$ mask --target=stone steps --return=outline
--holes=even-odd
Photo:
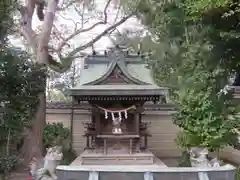
[[[120,165],[137,165],[135,164],[142,165],[149,165],[154,164],[155,160],[153,156],[139,156],[141,157],[133,156],[121,156],[115,155],[117,156],[105,156],[91,157],[81,156],[81,160],[83,165]]]
[[[128,151],[109,151],[108,155],[101,152],[103,151],[99,151],[93,150],[92,151],[86,150],[74,161],[74,164],[78,163],[84,165],[151,165],[155,163],[156,159],[154,155],[150,152],[149,151],[138,153],[134,152],[133,154],[129,154]]]

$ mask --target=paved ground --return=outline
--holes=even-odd
[[[29,176],[28,175],[28,171],[21,169],[18,170],[10,175],[9,176],[7,179],[8,180],[27,180]]]
[[[180,163],[179,158],[160,158],[163,162],[165,164],[169,167],[178,167],[179,165],[179,161]]]
[[[22,169],[18,169],[18,170],[10,175],[7,179],[8,180],[27,180],[28,178],[28,171]],[[161,159],[166,165],[172,167],[176,167],[178,162],[176,159]]]

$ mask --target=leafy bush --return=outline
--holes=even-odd
[[[235,180],[240,180],[240,169],[239,166],[236,170]]]
[[[45,82],[46,75],[39,65],[37,65],[29,60],[29,56],[24,52],[18,49],[10,48],[5,48],[0,51],[0,58],[1,62],[0,71],[0,83],[1,81],[0,92],[0,145],[3,145],[9,143],[9,145],[15,145],[16,141],[21,135],[24,126],[30,124],[38,104],[38,93],[44,91],[44,86],[41,85]]]
[[[179,167],[191,167],[190,156],[190,155],[187,151],[183,151],[181,158],[180,157]]]
[[[63,165],[68,165],[73,162],[73,159],[74,161],[77,157],[77,155],[75,151],[71,149],[67,149],[69,150],[63,150],[63,158],[60,164]]]
[[[202,147],[207,148],[211,151],[215,151],[224,146],[232,143],[232,140],[235,135],[234,128],[239,128],[240,120],[236,115],[237,113],[237,108],[232,105],[231,101],[232,95],[231,93],[218,95],[219,90],[215,87],[211,87],[213,85],[211,77],[207,78],[203,78],[203,74],[200,78],[201,82],[197,82],[196,80],[184,88],[183,87],[179,93],[178,102],[180,107],[178,113],[173,122],[183,129],[184,139],[185,143],[180,145],[185,148],[194,147]]]
[[[77,157],[76,153],[73,149],[69,148],[69,143],[70,131],[69,129],[64,127],[62,123],[51,123],[53,124],[48,124],[45,126],[44,133],[44,147],[46,148],[51,147],[55,145],[59,145],[63,147],[63,158],[60,164],[63,165],[68,165]]]
[[[233,142],[230,144],[230,145],[235,148],[235,149],[240,150],[240,146],[239,137],[238,136],[240,135],[237,135],[233,137],[231,141]]]
[[[44,131],[44,138],[43,143],[44,141],[44,147],[47,148],[56,145],[62,145],[63,141],[63,140],[67,140],[70,136],[70,131],[69,129],[64,127],[62,123],[55,123],[49,124],[49,123],[45,126]]]
[[[177,145],[180,147],[184,148],[184,150],[186,150],[194,144],[195,143],[190,141],[192,140],[190,136],[183,132],[179,132],[181,133],[178,133],[177,138],[175,140]]]
[[[18,157],[15,155],[10,155],[8,156],[4,156],[0,157],[0,174],[5,174],[9,173],[15,169],[17,165],[18,161]]]

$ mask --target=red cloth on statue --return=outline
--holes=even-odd
[[[33,180],[32,176],[30,176],[26,179],[29,180]]]

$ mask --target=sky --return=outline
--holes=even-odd
[[[71,34],[71,32],[74,28],[73,20],[78,23],[80,24],[82,18],[78,15],[74,8],[72,8],[67,11],[63,13],[59,14],[56,15],[57,19],[55,23],[56,27],[61,31],[63,36],[69,34]],[[97,35],[106,29],[109,25],[102,25],[96,27],[92,30],[85,33],[80,34],[70,41],[70,43],[71,47],[68,49],[64,49],[67,51],[79,45],[85,44],[87,42],[91,40]],[[140,29],[142,28],[140,24],[136,19],[132,18],[128,20],[125,23],[118,27],[118,30],[121,31],[126,28],[129,29]],[[109,38],[110,37],[105,36],[107,37],[102,37],[99,41],[94,44],[94,47],[96,51],[103,51],[112,44]],[[109,9],[108,12],[109,16],[108,17],[108,21],[110,25],[114,23],[117,11],[112,5]],[[101,12],[103,11],[106,1],[107,0],[96,0],[96,9]],[[11,41],[12,44],[18,47],[24,47],[23,42],[23,38],[20,39],[12,38]],[[37,19],[36,12],[35,12],[33,19],[33,27],[34,29],[40,26],[42,22]],[[98,19],[94,18],[84,25],[84,29],[99,21]],[[86,13],[86,19],[88,15],[90,18],[92,15],[88,13]],[[60,42],[58,41],[54,41],[53,44],[57,44]],[[91,51],[91,48],[89,48],[84,51]],[[79,6],[76,7],[80,7],[80,4]]]

